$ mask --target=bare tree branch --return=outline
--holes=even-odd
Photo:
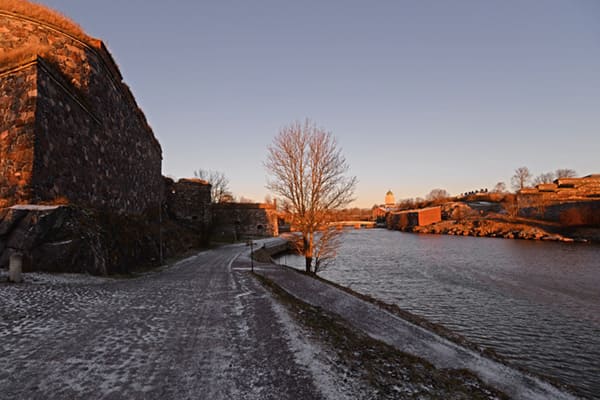
[[[200,170],[194,171],[194,176],[198,178],[203,179],[207,181],[212,185],[211,192],[211,201],[214,203],[221,203],[228,202],[232,201],[233,197],[229,189],[229,181],[227,177],[223,173],[219,171],[199,169]]]
[[[577,176],[577,174],[575,170],[566,168],[564,169],[558,169],[555,171],[555,175],[557,179],[564,178],[572,178]]]
[[[521,190],[527,186],[532,176],[528,168],[526,167],[520,167],[515,170],[514,176],[513,174],[511,181],[512,186],[515,191]]]
[[[333,135],[317,127],[308,119],[303,122],[295,122],[281,129],[268,148],[268,155],[264,165],[270,176],[266,187],[287,202],[293,227],[301,233],[301,239],[297,245],[306,258],[306,271],[315,273],[334,255],[339,243],[338,234],[333,232],[329,226],[332,211],[343,207],[354,200],[353,196],[357,181],[355,177],[346,177],[349,167]]]

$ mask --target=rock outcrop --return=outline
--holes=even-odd
[[[503,220],[499,219],[475,218],[459,220],[449,220],[426,226],[414,227],[411,232],[420,233],[442,234],[464,236],[489,237],[494,237],[512,239],[541,240],[564,241],[573,241],[573,239],[564,236],[551,230],[521,222]]]

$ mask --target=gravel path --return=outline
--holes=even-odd
[[[198,254],[160,272],[150,273],[138,278],[121,280],[70,275],[27,274],[25,285],[0,284],[0,399],[304,399],[351,398],[349,387],[335,385],[336,379],[315,368],[321,355],[319,347],[303,340],[304,336],[283,309],[260,284],[234,262],[246,246],[234,245]]]
[[[476,352],[457,345],[429,331],[415,325],[377,306],[349,294],[340,289],[287,268],[271,264],[261,264],[257,269],[258,273],[270,280],[293,296],[313,306],[319,307],[339,315],[357,329],[402,351],[429,361],[438,368],[465,369],[473,371],[486,383],[500,390],[515,399],[573,399],[576,398],[535,377],[482,356]]]

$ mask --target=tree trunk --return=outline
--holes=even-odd
[[[303,235],[304,245],[305,264],[305,268],[307,273],[312,273],[312,269],[313,247],[313,239],[312,234],[308,233]]]
[[[306,271],[307,273],[311,273],[311,271],[312,257],[306,256],[305,257],[305,265]]]

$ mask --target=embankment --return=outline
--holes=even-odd
[[[273,261],[272,257],[279,254],[287,252],[290,250],[290,245],[289,241],[284,238],[278,238],[265,241],[261,244],[259,248],[255,249],[253,253],[253,259],[260,262],[269,263]]]
[[[428,329],[407,320],[388,309],[359,297],[326,282],[296,271],[271,264],[265,264],[256,269],[257,273],[298,300],[338,316],[347,322],[351,327],[400,351],[428,362],[438,370],[455,371],[470,371],[486,384],[507,394],[509,398],[524,399],[552,398],[557,399],[575,399],[571,394],[529,373],[510,366],[503,362],[488,356],[480,349],[475,349],[459,344]],[[360,349],[353,350],[360,354]]]

